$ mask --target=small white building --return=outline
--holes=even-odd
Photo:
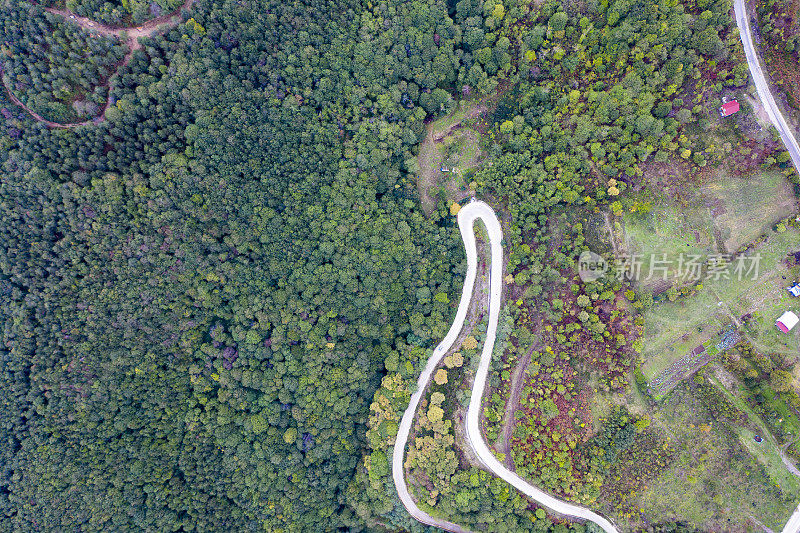
[[[800,284],[795,284],[795,285],[787,289],[789,293],[796,297],[800,297]]]
[[[790,311],[786,311],[785,313],[780,316],[776,322],[776,325],[782,332],[787,333],[793,329],[797,324],[800,320],[794,312]]]

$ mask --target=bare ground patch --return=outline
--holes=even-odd
[[[514,370],[511,380],[511,393],[506,405],[503,422],[501,444],[503,448],[502,453],[504,453],[506,466],[513,471],[514,467],[510,452],[510,442],[513,430],[515,426],[515,413],[519,406],[521,394],[525,381],[524,377],[530,361],[532,351],[537,348],[537,344],[533,344],[523,358],[519,361]],[[542,348],[539,343],[538,348]]]
[[[464,111],[458,111],[449,116],[428,124],[426,128],[426,136],[421,144],[417,159],[419,170],[417,182],[419,194],[423,210],[426,214],[430,214],[436,206],[436,196],[439,189],[443,188],[448,201],[457,201],[468,196],[469,192],[463,183],[463,174],[465,170],[476,167],[482,159],[483,155],[480,148],[480,137],[477,131],[464,127],[465,120],[478,118],[488,109],[483,103],[472,106]]]

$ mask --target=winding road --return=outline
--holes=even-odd
[[[501,302],[503,253],[502,246],[502,231],[499,221],[491,207],[486,203],[473,200],[458,212],[458,224],[465,247],[468,267],[456,316],[450,329],[444,339],[434,350],[418,380],[418,385],[401,420],[392,456],[392,474],[400,499],[410,514],[420,522],[454,532],[466,531],[457,524],[434,518],[418,508],[407,489],[403,468],[405,449],[418,405],[434,372],[462,329],[474,288],[478,262],[474,225],[480,219],[486,227],[491,247],[489,318],[487,332],[473,386],[467,414],[466,427],[468,444],[485,468],[512,485],[519,491],[539,504],[563,516],[595,522],[607,533],[619,533],[612,523],[605,518],[585,508],[558,499],[528,483],[501,463],[490,450],[480,432],[480,411],[496,337]]]
[[[85,30],[107,36],[115,36],[126,41],[131,50],[141,49],[141,45],[138,41],[138,37],[150,37],[162,29],[169,28],[182,22],[181,11],[190,9],[195,0],[186,0],[183,4],[172,12],[150,20],[138,26],[126,27],[118,27],[101,24],[90,19],[76,14],[71,11],[48,7],[44,9],[50,13],[61,17],[76,24]]]
[[[5,73],[3,66],[0,64],[0,79],[10,100],[15,104],[23,109],[36,120],[43,123],[47,126],[53,128],[60,128],[65,129],[100,122],[105,113],[105,109],[109,107],[110,96],[106,98],[106,103],[102,114],[96,118],[74,123],[60,123],[51,121],[43,117],[30,108],[24,103],[18,99],[9,86],[4,77]]]
[[[766,77],[761,67],[758,56],[754,46],[750,24],[746,9],[745,0],[734,0],[734,13],[751,75],[760,98],[771,121],[776,128],[791,158],[796,170],[800,176],[800,147],[791,129],[779,109],[770,91]]]

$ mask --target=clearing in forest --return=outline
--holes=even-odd
[[[687,262],[691,256],[699,256],[702,263],[712,255],[734,253],[741,247],[767,233],[775,223],[797,211],[797,202],[790,184],[778,171],[762,171],[744,176],[737,176],[720,169],[695,193],[688,193],[680,200],[657,193],[642,194],[631,211],[623,216],[625,233],[623,248],[630,254],[638,254],[641,260],[639,287],[658,293],[673,285],[680,287],[692,281],[683,278],[678,268],[681,255]],[[662,269],[666,264],[659,262],[665,258],[669,263],[666,278]]]
[[[776,170],[763,171],[747,176],[735,176],[721,169],[715,173],[711,182],[702,189],[702,193],[710,210],[715,228],[727,253],[733,253],[741,246],[754,240],[768,231],[773,224],[797,211],[797,202],[790,183]]]
[[[639,283],[653,292],[660,292],[672,284],[682,285],[678,260],[682,255],[686,258],[693,255],[698,255],[704,258],[716,252],[716,247],[709,213],[707,207],[700,205],[681,205],[675,201],[664,198],[651,208],[626,214],[624,218],[625,238],[624,248],[628,254],[634,255],[641,261]]]
[[[480,133],[475,129],[465,124],[486,111],[484,104],[469,104],[461,102],[457,111],[428,124],[426,137],[421,144],[417,160],[419,171],[417,179],[418,189],[423,209],[427,213],[431,213],[436,205],[438,194],[443,191],[448,202],[457,201],[469,195],[467,184],[468,172],[478,166],[483,156],[480,146]]]

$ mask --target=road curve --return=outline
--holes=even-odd
[[[0,81],[5,89],[8,96],[12,103],[20,107],[33,117],[36,120],[43,123],[49,127],[66,129],[67,128],[72,128],[97,122],[97,118],[75,123],[59,123],[48,120],[38,114],[17,98],[5,80],[5,73],[2,64],[0,64]],[[110,94],[107,98],[107,106],[110,99]]]
[[[502,274],[503,255],[502,244],[502,232],[499,221],[490,206],[481,201],[473,201],[459,211],[458,222],[467,255],[468,268],[457,313],[449,332],[440,344],[434,350],[418,380],[418,387],[402,417],[392,456],[392,473],[401,501],[412,516],[421,522],[451,531],[465,531],[461,526],[434,518],[419,509],[408,492],[404,477],[403,459],[406,445],[415,413],[427,385],[435,369],[456,339],[462,327],[473,291],[477,268],[477,249],[473,224],[479,219],[483,221],[487,229],[491,248],[491,260],[489,306],[489,320],[486,337],[471,394],[466,423],[468,444],[488,470],[509,483],[529,498],[561,515],[596,522],[606,533],[618,533],[617,529],[605,518],[589,510],[558,499],[531,485],[503,465],[490,451],[480,432],[479,418],[481,401],[484,392],[498,327],[503,279]]]
[[[800,147],[791,129],[779,109],[769,89],[766,77],[762,69],[753,43],[752,34],[745,4],[745,0],[734,0],[734,13],[751,75],[760,98],[771,121],[776,128],[791,158],[796,170],[800,176]]]
[[[138,41],[138,37],[150,37],[163,29],[170,28],[182,22],[181,11],[190,9],[195,0],[185,0],[181,6],[169,13],[148,21],[137,26],[126,27],[122,26],[111,26],[99,23],[83,16],[78,15],[70,10],[45,7],[45,11],[60,17],[67,21],[71,21],[87,31],[108,36],[112,35],[124,40],[126,39],[131,50],[139,50],[142,46]]]
[[[468,531],[456,524],[435,518],[418,508],[408,491],[405,479],[404,464],[405,450],[418,405],[435,370],[457,338],[463,326],[472,296],[477,269],[476,252],[471,218],[467,226],[461,214],[475,209],[471,207],[478,202],[474,202],[461,209],[458,216],[459,227],[465,244],[468,235],[472,235],[472,249],[467,246],[468,267],[457,312],[449,331],[444,338],[436,347],[427,362],[417,381],[417,389],[412,395],[399,425],[392,456],[392,475],[399,496],[403,504],[412,517],[425,524],[456,533],[464,533]]]
[[[486,226],[491,246],[490,292],[489,301],[489,325],[471,395],[466,424],[469,443],[482,462],[489,470],[509,483],[522,493],[544,506],[560,514],[593,522],[609,533],[617,533],[617,529],[607,519],[585,508],[560,500],[533,486],[503,465],[490,450],[480,432],[480,421],[481,403],[485,388],[494,347],[499,319],[503,281],[502,274],[503,255],[502,244],[502,232],[499,221],[490,207],[482,202],[473,202],[459,213],[459,222],[467,251],[468,259],[475,263],[475,237],[472,227],[474,220],[480,218]],[[465,233],[464,225],[469,225],[470,231]],[[462,218],[462,212],[467,211]]]

